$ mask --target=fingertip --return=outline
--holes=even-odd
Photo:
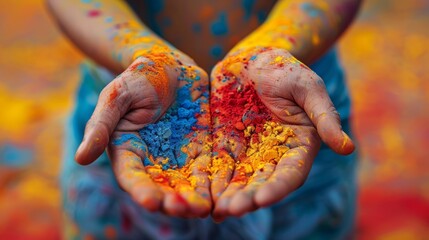
[[[230,214],[236,217],[240,217],[246,213],[257,209],[256,205],[254,204],[252,196],[247,195],[245,192],[241,191],[235,195],[232,199],[228,210]]]
[[[76,162],[82,165],[87,165],[93,162],[104,152],[109,140],[108,137],[104,137],[103,135],[95,135],[94,137],[93,131],[91,132],[85,136],[83,141],[76,152],[75,159]]]
[[[261,207],[265,207],[271,205],[272,202],[274,202],[271,198],[270,196],[272,196],[272,191],[269,189],[265,187],[260,188],[255,194],[254,199],[256,204]]]
[[[182,196],[181,196],[177,193],[168,193],[165,198],[164,204],[163,204],[165,212],[169,215],[179,217],[183,217],[187,215],[188,213],[188,205]]]
[[[338,132],[336,133],[331,134],[327,136],[322,136],[322,140],[335,152],[338,154],[342,155],[346,155],[350,154],[354,151],[355,147],[353,142],[350,138],[344,131],[338,130]]]
[[[346,155],[350,154],[355,150],[355,146],[353,142],[349,136],[343,131],[342,132],[342,143],[338,153],[341,154]]]
[[[83,145],[83,141],[78,147],[75,153],[75,154],[74,158],[77,163],[82,165],[82,156],[84,147],[81,145]]]
[[[79,146],[76,152],[75,156],[75,160],[78,164],[83,165],[87,165],[91,163],[93,161],[88,161],[88,156],[87,158],[88,152],[88,148],[86,146],[86,142],[82,142]]]
[[[220,222],[224,220],[226,215],[227,214],[229,202],[228,199],[224,199],[220,198],[216,203],[212,214],[215,221]]]
[[[142,206],[146,209],[151,212],[154,212],[159,211],[162,205],[162,201],[161,200],[162,198],[160,193],[155,193],[155,194],[148,195],[150,194],[141,194],[138,196],[135,199],[138,204]]]
[[[341,124],[337,123],[332,119],[327,119],[319,122],[317,127],[317,131],[319,135],[323,141],[325,143],[335,152],[342,155],[347,155],[353,152],[355,148],[353,142],[349,136],[345,132],[341,130]]]
[[[196,209],[193,210],[193,214],[197,217],[202,218],[204,218],[210,215],[211,209],[211,207],[207,205],[203,206],[200,206]]]
[[[187,198],[182,200],[187,202],[186,203],[188,208],[189,215],[193,217],[197,217],[202,218],[207,217],[210,213],[212,209],[212,205],[211,198],[206,198],[200,195],[200,193],[196,192],[182,192],[181,195]]]
[[[95,161],[104,151],[105,148],[100,146],[87,144],[83,142],[77,151],[75,156],[75,160],[78,164],[83,165],[88,165]]]

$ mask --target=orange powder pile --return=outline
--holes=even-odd
[[[144,57],[150,60],[146,63],[142,63],[131,66],[131,70],[136,71],[143,73],[154,88],[160,97],[160,99],[166,99],[162,96],[169,96],[169,77],[165,68],[167,66],[173,66],[176,62],[176,61],[170,50],[166,47],[154,46],[149,51],[145,50],[142,52],[137,51],[133,58]]]

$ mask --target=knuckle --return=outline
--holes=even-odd
[[[110,92],[110,85],[108,85],[102,89],[99,95],[100,97],[101,98],[102,98],[108,95],[108,92]]]
[[[218,62],[213,68],[211,72],[211,76],[212,78],[216,76],[219,72],[220,71],[222,62]]]

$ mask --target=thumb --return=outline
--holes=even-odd
[[[125,82],[118,79],[115,79],[104,88],[100,94],[96,107],[91,117],[86,126],[83,139],[75,155],[75,159],[79,164],[86,165],[91,163],[99,157],[103,153],[109,142],[110,136],[116,127],[120,119],[125,113],[129,105],[127,96],[128,88]]]
[[[311,74],[308,79],[301,79],[302,81],[307,83],[298,84],[297,91],[294,91],[293,97],[297,100],[297,102],[304,110],[316,128],[319,135],[324,142],[334,151],[339,154],[346,155],[352,153],[355,147],[349,136],[342,130],[340,117],[333,104],[326,90],[323,80],[315,74]]]

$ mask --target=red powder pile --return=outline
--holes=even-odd
[[[216,93],[222,97],[211,95],[211,115],[214,123],[220,126],[215,133],[214,138],[219,137],[219,129],[224,136],[236,136],[241,139],[246,139],[248,142],[250,137],[244,136],[243,130],[250,126],[250,127],[254,127],[254,134],[251,136],[257,138],[257,134],[263,131],[264,123],[272,119],[268,110],[262,102],[256,92],[252,84],[242,85],[237,85],[236,82],[232,82],[216,90]]]

